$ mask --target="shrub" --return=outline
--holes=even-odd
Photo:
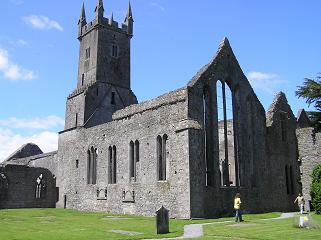
[[[311,176],[312,176],[312,182],[310,190],[310,192],[312,200],[312,204],[315,211],[320,214],[321,212],[321,163],[314,168],[314,169]]]

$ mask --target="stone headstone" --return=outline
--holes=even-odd
[[[157,234],[164,234],[169,233],[169,210],[168,210],[162,206],[161,208],[156,211],[156,226]]]

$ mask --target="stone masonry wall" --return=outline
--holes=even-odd
[[[266,176],[266,162],[267,158],[265,150],[266,143],[265,140],[266,129],[264,108],[259,101],[245,76],[242,71],[235,57],[227,39],[224,39],[216,55],[210,63],[202,68],[193,78],[188,84],[189,94],[189,105],[188,112],[189,118],[193,119],[201,124],[203,130],[190,130],[190,149],[191,204],[192,217],[209,217],[227,215],[233,214],[233,200],[236,193],[240,191],[243,201],[243,210],[246,212],[260,212],[265,211],[264,203],[267,194],[265,190],[269,181]],[[235,137],[234,143],[236,160],[237,173],[230,173],[230,175],[238,178],[238,184],[235,186],[223,186],[221,180],[219,156],[219,140],[218,131],[219,125],[217,117],[217,106],[216,85],[219,80],[225,82],[232,92],[233,110],[233,129]],[[206,173],[205,162],[205,151],[207,155],[207,161],[211,162],[212,168],[211,172],[212,184],[208,185],[205,180]],[[209,97],[205,104],[209,114],[204,114],[204,88],[209,92]],[[205,133],[208,147],[205,147]],[[204,117],[206,122],[204,127]]]
[[[117,213],[139,214],[153,216],[156,210],[163,205],[170,210],[170,217],[190,218],[189,188],[188,133],[185,129],[190,127],[184,123],[187,117],[187,106],[186,102],[187,90],[183,88],[143,103],[130,106],[115,113],[112,122],[90,128],[79,128],[61,133],[59,139],[57,184],[60,189],[58,207],[75,208],[81,210],[96,210]],[[156,140],[157,136],[163,136],[165,133],[168,137],[166,150],[167,166],[167,181],[157,181]],[[98,151],[97,164],[97,184],[87,184],[87,152],[92,146]],[[139,140],[139,161],[136,168],[137,176],[134,182],[129,176],[129,142]],[[109,146],[117,146],[117,184],[108,184],[108,161],[109,157],[108,150]],[[97,194],[97,190],[107,191],[107,197],[103,196],[103,201]],[[78,169],[76,165],[77,159],[79,163]],[[132,200],[127,202],[128,198]]]
[[[7,180],[8,184],[8,188],[5,194],[5,196],[1,196],[0,203],[0,208],[54,208],[56,201],[56,180],[50,172],[49,170],[42,168],[35,168],[22,165],[14,165],[9,164],[5,165],[0,165],[0,173],[4,174]],[[45,192],[42,192],[42,197],[38,199],[36,197],[36,179],[42,174],[45,184]]]
[[[312,127],[297,129],[296,133],[298,141],[299,156],[300,170],[301,174],[302,192],[303,196],[305,199],[305,211],[311,211],[310,203],[311,205],[310,187],[312,180],[311,176],[313,169],[316,165],[321,164],[321,133],[315,133]]]

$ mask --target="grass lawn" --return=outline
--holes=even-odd
[[[249,219],[245,216],[245,221],[241,223],[231,223],[216,225],[208,225],[203,228],[204,229],[205,237],[199,239],[222,239],[237,240],[248,239],[281,240],[286,240],[290,239],[293,240],[298,239],[303,240],[312,239],[314,240],[321,239],[321,229],[302,229],[294,227],[294,219],[273,220],[269,221],[264,221]],[[314,218],[316,224],[317,222],[321,227],[321,215],[313,215],[313,220]]]
[[[155,235],[155,218],[124,215],[115,215],[103,213],[82,212],[74,210],[58,209],[18,209],[14,210],[0,210],[0,240],[33,240],[37,239],[52,240],[91,240],[114,239],[134,239],[174,237],[183,235],[183,226],[189,224],[230,220],[234,218],[228,218],[200,220],[170,220],[170,233],[165,235]],[[292,224],[294,220],[262,221],[258,221],[258,219],[278,217],[280,213],[268,213],[266,214],[244,215],[245,220],[243,227],[231,227],[231,223],[227,224],[211,225],[204,227],[206,235],[203,239],[238,239],[242,238],[251,239],[277,239],[281,238],[286,239],[321,239],[321,234],[320,230],[303,230],[294,228]],[[125,235],[118,232],[111,232],[114,230],[141,233],[137,235]],[[316,216],[317,221],[321,224],[321,216]],[[253,224],[247,226],[245,224]]]

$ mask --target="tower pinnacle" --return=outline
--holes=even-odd
[[[81,24],[82,26],[86,25],[86,20],[85,9],[84,2],[83,2],[80,16],[78,24]]]
[[[96,16],[96,18],[102,18],[104,14],[103,0],[98,0],[95,10]]]
[[[133,21],[132,10],[131,9],[131,5],[130,1],[129,1],[127,13],[124,21],[125,23],[129,21],[129,20]]]
[[[133,19],[131,5],[130,1],[129,1],[127,13],[124,21],[124,24],[127,25],[127,33],[132,36],[133,34],[133,24],[134,20]]]

